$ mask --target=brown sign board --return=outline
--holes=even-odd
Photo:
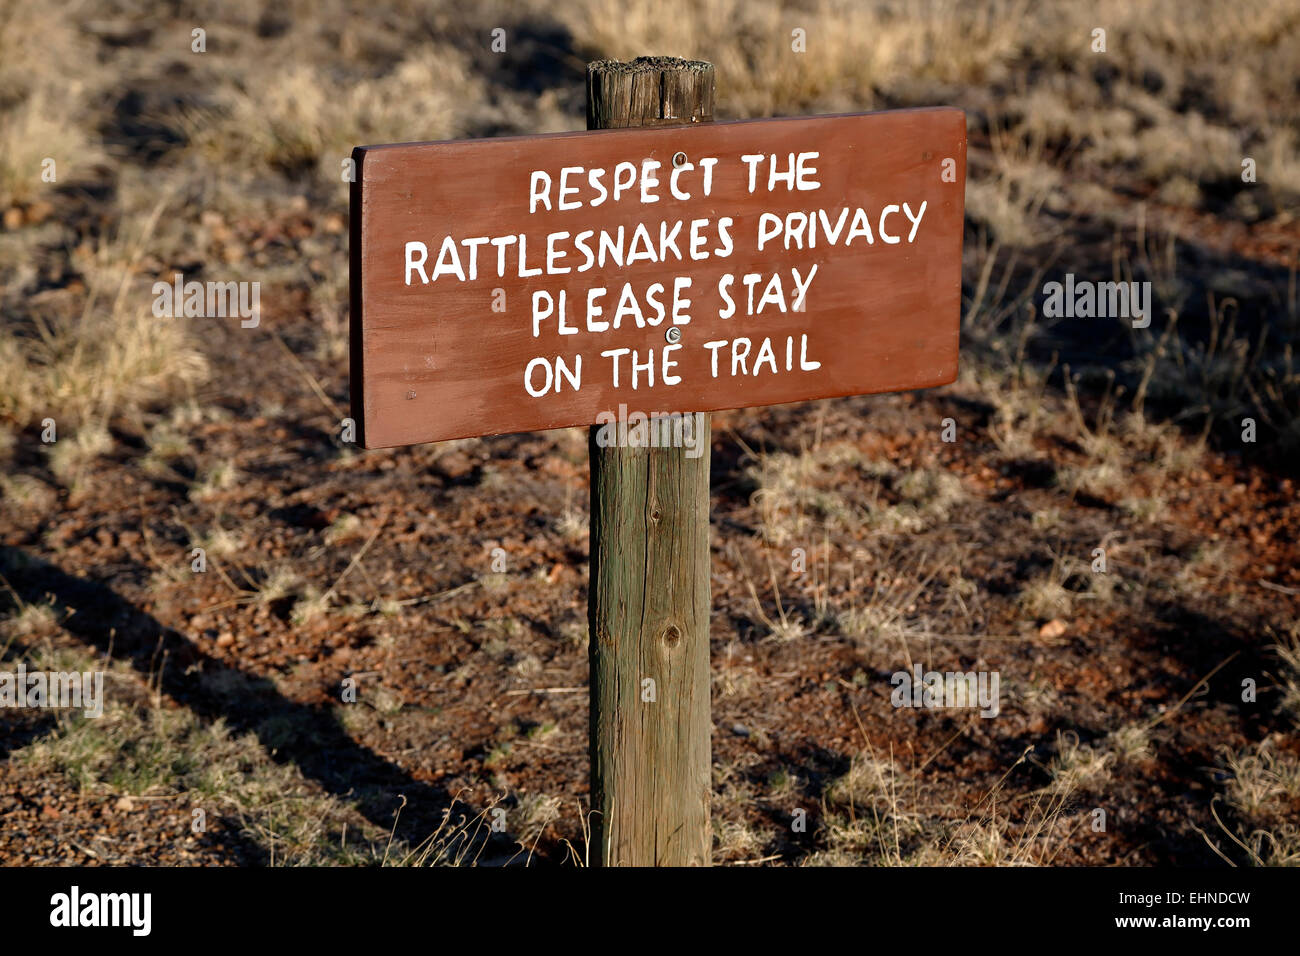
[[[360,443],[369,448],[596,423],[627,409],[644,414],[704,411],[938,386],[957,377],[966,148],[965,114],[950,107],[885,112],[357,148],[351,199],[351,390]]]

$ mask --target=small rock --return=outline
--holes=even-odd
[[[114,804],[115,809],[120,812],[130,812],[134,810],[134,802],[130,796],[121,796]]]
[[[1064,635],[1067,630],[1067,625],[1062,619],[1053,619],[1040,627],[1039,632],[1039,637],[1050,640],[1058,638]]]
[[[234,642],[234,637],[232,633],[228,632],[223,632],[218,637],[216,642],[218,647],[226,647],[231,646]]]

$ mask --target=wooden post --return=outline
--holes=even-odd
[[[692,459],[683,448],[599,448],[596,427],[590,431],[591,507],[589,617],[592,862],[601,865],[709,865],[711,856],[710,583],[709,519],[710,417],[704,413],[697,446],[704,453]],[[656,56],[624,62],[602,60],[588,65],[588,129],[684,125],[712,121],[715,77],[712,64]]]

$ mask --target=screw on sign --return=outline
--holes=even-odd
[[[951,107],[713,124],[714,70],[707,62],[644,57],[629,63],[601,61],[588,66],[588,132],[359,148],[351,199],[351,410],[367,449],[581,424],[591,428],[591,564],[589,597],[593,863],[640,865],[708,865],[710,856],[709,503],[708,415],[713,410],[930,387],[953,382],[957,373],[966,141],[964,114]],[[618,443],[605,440],[605,425],[629,406],[644,420],[695,420],[696,451],[631,428]]]

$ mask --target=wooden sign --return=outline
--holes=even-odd
[[[594,424],[623,408],[646,414],[703,411],[937,386],[957,377],[966,142],[964,114],[955,108],[931,109],[358,148],[352,196],[352,403],[363,446],[373,448],[519,431]]]

